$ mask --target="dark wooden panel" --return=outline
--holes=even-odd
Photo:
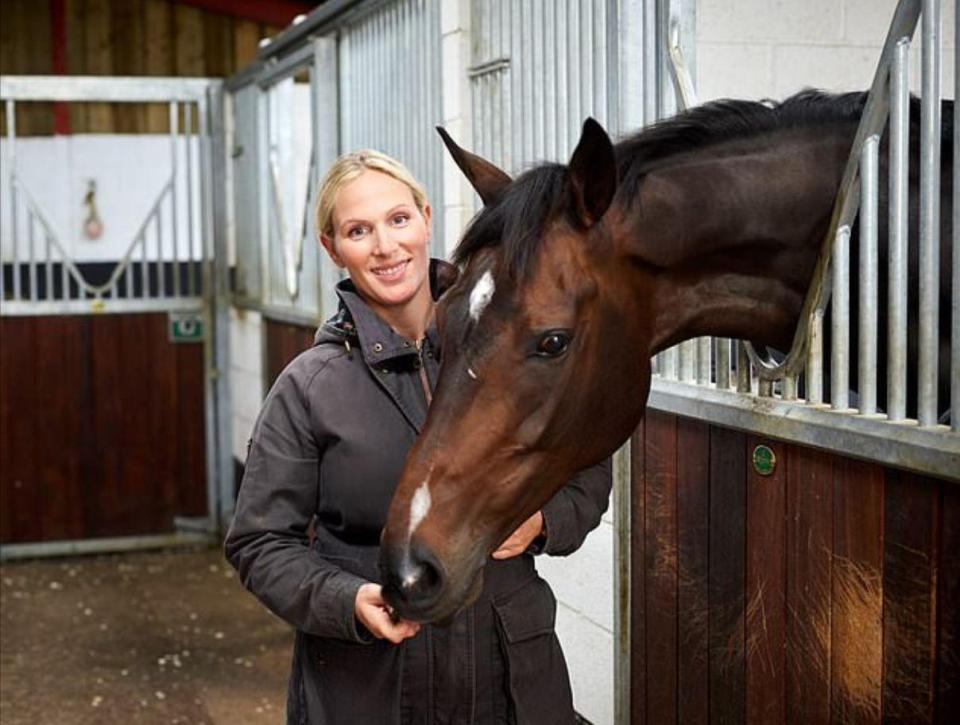
[[[775,467],[771,475],[761,475],[750,462],[747,467],[746,515],[747,519],[746,590],[746,722],[758,725],[785,721],[786,715],[786,555],[786,535],[787,445],[755,436],[747,436],[747,454],[752,457],[753,450],[760,444],[768,446],[776,457]]]
[[[39,525],[41,496],[40,482],[38,477],[36,440],[34,420],[31,413],[36,405],[31,393],[38,385],[36,366],[23,363],[35,360],[35,345],[36,329],[27,318],[0,318],[0,378],[2,385],[0,392],[0,405],[2,409],[2,465],[0,471],[3,481],[2,517],[4,541],[25,539]]]
[[[646,615],[645,549],[646,511],[645,507],[646,493],[646,467],[645,444],[647,422],[643,419],[633,436],[631,446],[631,571],[630,634],[630,723],[646,723],[647,688],[646,684],[647,666],[646,635],[647,630]]]
[[[677,417],[651,411],[647,413],[645,451],[646,499],[645,557],[647,657],[658,665],[647,670],[647,723],[676,723],[677,713],[677,466]]]
[[[883,632],[882,628],[883,508],[884,473],[879,465],[837,457],[834,462],[834,550],[832,596],[831,697],[833,721],[845,723],[875,723],[880,721],[881,711]]]
[[[111,36],[112,67],[124,69],[124,75],[142,75],[146,74],[145,59],[146,22],[145,11],[145,4],[143,0],[114,0],[110,7],[111,26],[113,30]],[[146,127],[147,108],[145,104],[113,104],[113,131],[121,133],[133,133],[142,132]]]
[[[16,318],[1,318],[3,367],[0,376],[3,429],[0,435],[3,464],[0,468],[2,540],[6,542],[144,534],[171,530],[175,514],[199,515],[205,511],[205,469],[203,395],[203,347],[197,344],[174,345],[167,341],[166,314]]]
[[[940,486],[937,482],[911,474],[888,470],[886,479],[883,560],[883,632],[884,640],[882,708],[885,722],[918,723],[932,722],[934,717],[936,645],[936,571],[939,537],[938,523]]]
[[[938,694],[937,721],[945,725],[955,721],[960,710],[960,485],[944,483],[942,487],[942,518],[940,552],[941,561],[938,574],[939,597],[938,606],[938,648],[937,671],[939,679]]]
[[[832,579],[832,510],[833,474],[832,459],[825,453],[795,446],[788,453],[787,528],[787,640],[788,644],[787,673],[787,721],[797,723],[827,722],[830,712],[830,626]]]
[[[710,437],[710,540],[709,563],[710,723],[742,723],[745,717],[745,647],[744,635],[745,613],[745,516],[746,470],[745,435],[740,432],[712,427]]]
[[[678,580],[677,600],[678,618],[678,721],[685,724],[707,723],[709,719],[709,464],[710,429],[707,424],[685,418],[677,418],[677,506]]]
[[[265,352],[266,364],[264,368],[266,379],[266,389],[270,388],[277,377],[287,364],[299,354],[312,346],[315,333],[315,329],[269,320],[265,320],[264,324],[266,329],[266,348]]]

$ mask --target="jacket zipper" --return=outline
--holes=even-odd
[[[424,393],[427,405],[429,407],[432,401],[432,395],[430,389],[429,381],[426,370],[426,366],[423,359],[423,339],[417,341],[416,348],[419,361],[419,370],[420,378]]]

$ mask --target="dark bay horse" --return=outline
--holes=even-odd
[[[600,125],[589,119],[568,165],[545,164],[513,179],[490,163],[460,148],[444,134],[449,150],[485,203],[457,248],[455,259],[463,272],[438,306],[444,359],[430,413],[394,495],[382,541],[381,568],[386,596],[401,616],[423,621],[444,619],[476,593],[487,556],[576,472],[607,457],[628,438],[642,418],[650,386],[650,356],[683,340],[707,334],[751,340],[784,350],[790,345],[864,103],[864,94],[827,95],[808,90],[777,105],[728,100],[699,107],[613,145]],[[940,338],[949,346],[952,135],[952,101],[943,108]],[[912,154],[911,215],[916,230],[918,155]],[[916,258],[909,265],[915,281]]]

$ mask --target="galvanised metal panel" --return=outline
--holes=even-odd
[[[257,108],[260,101],[261,89],[255,84],[251,84],[233,94],[234,130],[233,146],[231,153],[233,168],[233,226],[236,248],[236,293],[240,299],[259,300],[261,296],[261,270],[260,247],[262,236],[257,197],[258,191],[258,171],[257,158],[259,145],[257,115]]]
[[[611,49],[618,47],[617,3],[604,0],[477,0],[472,5],[473,44],[470,73],[473,114],[473,150],[512,173],[518,173],[539,161],[567,161],[579,139],[582,124],[588,115],[595,117],[614,137],[619,134],[618,101],[618,64],[611,62]]]
[[[439,231],[443,229],[442,146],[433,128],[442,122],[440,4],[426,0],[396,0],[378,8],[342,29],[339,50],[340,84],[340,149],[344,152],[365,148],[377,149],[400,160],[426,188],[433,211],[432,228]],[[435,254],[442,254],[442,234],[434,232],[431,245]]]

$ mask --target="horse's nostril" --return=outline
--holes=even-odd
[[[401,603],[417,608],[429,606],[441,592],[443,587],[443,579],[442,568],[428,549],[413,542],[404,550],[384,551],[385,557],[382,561],[384,579],[389,593]]]

